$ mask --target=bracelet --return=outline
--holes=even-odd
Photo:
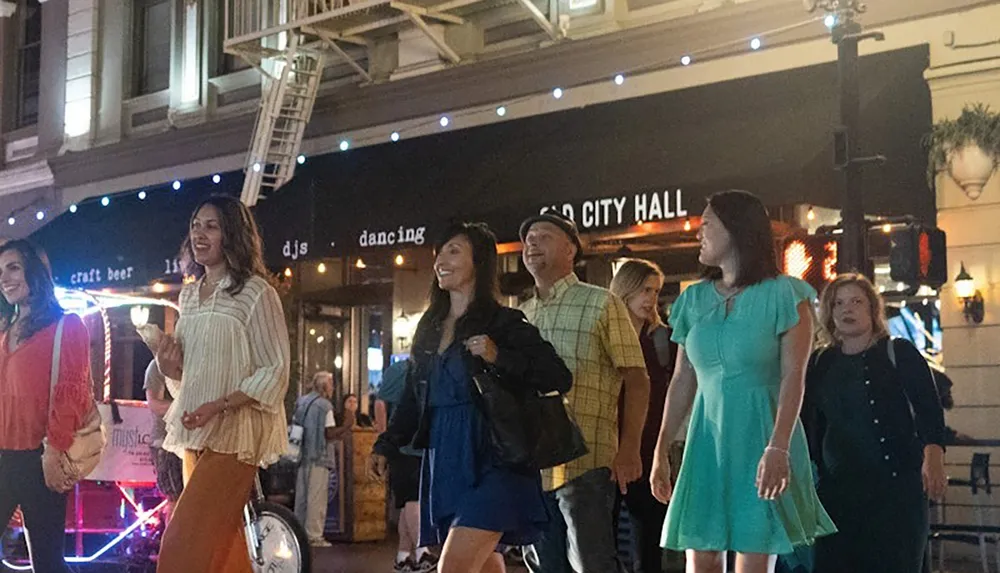
[[[774,451],[779,452],[785,455],[785,456],[789,456],[789,452],[787,449],[783,449],[775,446],[768,445],[765,449],[765,452],[770,451]]]

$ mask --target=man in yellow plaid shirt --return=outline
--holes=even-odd
[[[581,250],[578,230],[574,222],[552,211],[528,219],[520,226],[524,263],[535,279],[535,295],[520,308],[554,347],[573,373],[573,386],[567,397],[590,453],[569,463],[542,473],[551,520],[542,540],[525,550],[525,560],[531,573],[616,573],[619,569],[613,525],[614,488],[616,483],[624,495],[628,484],[642,477],[640,446],[650,389],[641,347],[624,302],[605,289],[580,282],[572,270]],[[626,392],[620,442],[617,403],[623,383]]]

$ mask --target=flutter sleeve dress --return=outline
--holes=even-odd
[[[799,323],[798,303],[815,299],[816,293],[807,283],[783,275],[745,288],[729,304],[709,280],[691,286],[677,299],[671,314],[672,340],[683,346],[696,373],[698,384],[691,415],[683,461],[667,515],[661,540],[664,547],[675,550],[728,551],[763,554],[790,554],[795,546],[812,544],[816,537],[836,532],[836,528],[819,501],[813,483],[807,443],[801,423],[796,422],[789,448],[791,477],[787,491],[773,502],[759,498],[755,481],[758,464],[771,437],[777,412],[781,379],[781,336]]]

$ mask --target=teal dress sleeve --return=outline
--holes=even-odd
[[[690,286],[681,293],[677,300],[673,303],[668,320],[668,323],[672,329],[671,340],[677,344],[684,345],[691,328],[693,326],[692,313],[693,299],[695,295],[694,290],[702,283],[697,283]]]
[[[802,280],[784,275],[781,275],[774,280],[772,295],[773,306],[776,310],[776,325],[775,334],[779,336],[796,326],[799,321],[798,306],[804,299],[814,304],[818,295],[811,285]]]

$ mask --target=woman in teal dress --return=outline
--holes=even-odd
[[[774,240],[767,211],[757,197],[743,191],[727,191],[711,196],[699,226],[700,262],[707,267],[704,280],[683,291],[671,310],[672,339],[680,345],[650,479],[655,497],[670,504],[662,537],[665,548],[687,551],[689,573],[723,573],[728,552],[736,552],[736,573],[770,573],[777,556],[837,530],[819,501],[813,484],[808,448],[799,417],[804,387],[804,375],[813,337],[811,305],[817,294],[807,283],[778,274],[774,251]],[[676,485],[671,484],[667,452],[689,410],[691,414],[685,451]]]

